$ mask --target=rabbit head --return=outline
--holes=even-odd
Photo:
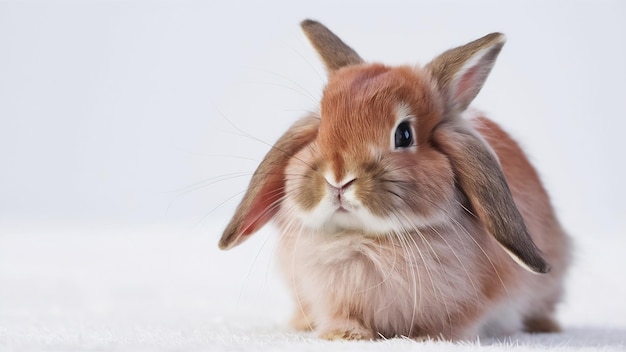
[[[329,236],[349,231],[376,237],[452,222],[459,212],[470,212],[511,257],[528,270],[539,273],[548,272],[550,268],[534,243],[516,206],[495,153],[476,131],[470,128],[462,116],[485,82],[505,41],[504,34],[493,33],[462,46],[446,51],[424,66],[405,66],[393,67],[366,62],[352,49],[320,23],[308,19],[302,23],[302,28],[324,63],[328,73],[328,82],[321,99],[319,113],[302,118],[289,129],[270,150],[254,174],[247,191],[219,243],[221,249],[227,249],[239,244],[272,219],[303,226]]]

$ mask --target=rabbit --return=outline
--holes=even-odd
[[[368,63],[321,23],[305,19],[300,25],[325,65],[329,77],[317,112],[303,117],[291,126],[265,156],[252,177],[248,189],[218,244],[222,250],[238,245],[271,220],[280,230],[277,253],[279,266],[293,294],[297,308],[291,325],[298,330],[313,331],[323,339],[366,340],[401,336],[418,339],[464,340],[486,336],[504,336],[520,332],[557,332],[560,328],[554,313],[563,293],[563,281],[570,259],[570,241],[556,217],[549,198],[537,173],[517,143],[497,124],[469,106],[479,92],[505,42],[505,36],[497,32],[444,52],[426,65],[392,67],[377,63]]]

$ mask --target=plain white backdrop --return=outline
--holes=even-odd
[[[565,316],[580,324],[589,321],[624,327],[626,284],[623,277],[626,222],[625,112],[626,108],[626,4],[621,1],[478,1],[385,1],[233,2],[203,1],[102,1],[0,1],[0,245],[5,256],[0,262],[0,291],[8,285],[26,263],[32,281],[22,287],[37,289],[48,265],[59,271],[78,264],[102,273],[89,260],[113,250],[125,238],[118,233],[142,233],[133,237],[139,246],[150,248],[150,233],[194,233],[194,241],[181,243],[179,264],[184,262],[184,249],[193,247],[196,258],[207,267],[220,266],[225,270],[199,270],[188,281],[219,280],[208,286],[224,287],[225,292],[250,292],[256,301],[261,292],[283,292],[281,288],[262,290],[275,284],[264,258],[259,268],[254,256],[272,257],[265,241],[273,236],[270,228],[246,246],[227,253],[217,252],[214,247],[260,159],[283,131],[304,112],[315,109],[325,82],[325,71],[299,29],[299,21],[307,17],[322,21],[367,60],[394,64],[423,64],[444,50],[498,30],[509,38],[488,81],[473,105],[486,112],[521,142],[540,172],[566,229],[577,239],[580,272],[585,276],[574,282]],[[19,291],[5,294],[3,308],[20,307],[29,318],[38,316],[33,302],[46,306],[44,296],[18,301]],[[67,278],[83,300],[98,305],[98,294],[80,289],[90,282],[88,270]],[[40,238],[55,244],[66,259],[55,266],[53,258],[33,250]],[[153,254],[146,254],[143,264],[162,262],[170,243],[162,238]],[[593,298],[614,302],[595,317],[585,302]],[[208,306],[245,304],[228,301],[229,294],[215,294]],[[167,285],[156,276],[149,276],[155,291]],[[592,284],[609,285],[593,291],[574,289]],[[113,233],[110,243],[103,238],[102,231]],[[105,279],[105,283],[124,285],[128,282]],[[206,245],[206,254],[196,248],[198,244]],[[91,313],[78,314],[88,322]],[[135,265],[129,254],[126,264]]]
[[[0,7],[0,214],[2,222],[17,219],[48,222],[102,221],[126,224],[193,221],[246,186],[246,177],[235,178],[173,201],[171,193],[209,178],[223,176],[231,172],[251,172],[269,146],[238,134],[224,119],[256,138],[271,143],[305,110],[314,109],[324,83],[324,70],[298,28],[299,20],[309,17],[323,21],[368,60],[397,64],[425,63],[441,51],[493,31],[503,31],[509,38],[490,79],[474,104],[506,127],[526,147],[543,176],[565,223],[572,231],[593,236],[611,235],[626,222],[624,150],[626,59],[625,5],[620,1],[576,2],[389,2],[385,3],[335,2],[296,3],[276,1],[267,3],[182,1],[153,2],[149,1],[2,1]],[[232,202],[222,208],[232,209]]]

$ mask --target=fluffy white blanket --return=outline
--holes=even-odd
[[[392,350],[473,351],[480,346],[482,350],[549,351],[626,350],[626,281],[623,274],[625,238],[598,238],[593,241],[578,240],[577,263],[569,275],[568,294],[559,312],[565,331],[559,334],[536,335],[522,334],[502,340],[486,340],[455,343],[434,341],[418,342],[401,338],[371,342],[326,342],[310,334],[291,332],[286,324],[292,307],[288,292],[277,277],[272,256],[273,244],[268,230],[258,234],[246,244],[229,252],[218,252],[216,244],[223,219],[213,219],[203,229],[188,230],[158,229],[147,230],[79,229],[53,231],[4,229],[0,233],[0,350],[58,350],[62,351],[97,350],[129,351],[154,350],[222,350],[239,351],[262,350],[285,351],[307,350],[332,351],[381,351]]]

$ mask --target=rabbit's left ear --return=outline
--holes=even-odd
[[[444,122],[434,132],[433,140],[448,157],[455,172],[458,184],[467,197],[473,211],[485,226],[487,231],[491,234],[513,259],[525,268],[536,273],[547,273],[550,268],[529,234],[521,214],[517,208],[496,156],[486,142],[473,131],[460,121],[460,113],[466,109],[481,89],[505,41],[504,34],[494,33],[460,47],[446,51],[426,66],[444,100]]]
[[[435,130],[433,140],[441,151],[448,156],[454,170],[457,182],[471,205],[471,210],[480,220],[488,231],[515,261],[527,270],[537,273],[546,273],[550,271],[550,267],[533,241],[528,231],[523,218],[516,206],[512,195],[498,161],[492,151],[481,138],[475,135],[473,131],[454,124],[444,124]]]
[[[439,91],[443,96],[445,100],[446,113],[455,114],[463,112],[478,94],[491,70],[506,40],[505,36],[501,33],[492,33],[479,39],[462,46],[448,50],[431,61],[426,67],[432,76]]]

